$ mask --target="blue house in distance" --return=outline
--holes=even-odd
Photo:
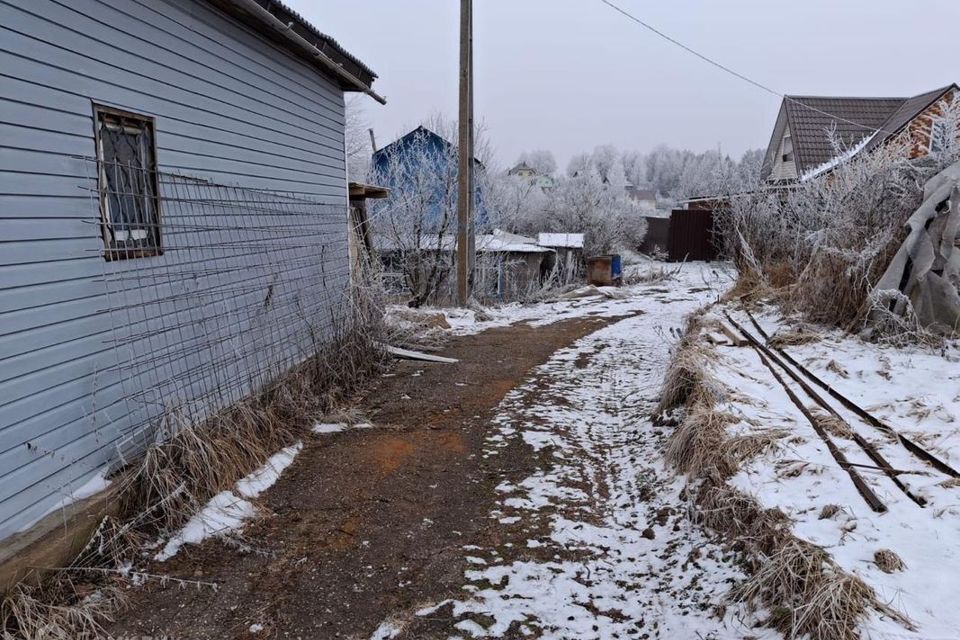
[[[381,206],[395,205],[398,198],[418,201],[404,205],[410,208],[424,205],[423,223],[429,227],[439,225],[446,210],[450,229],[455,230],[456,222],[458,159],[456,147],[440,135],[421,125],[393,142],[374,152],[372,158],[373,182],[390,189],[390,196]],[[475,180],[475,197],[474,220],[476,226],[486,225],[488,218],[482,194],[481,180]],[[482,163],[474,157],[475,175],[484,170]]]

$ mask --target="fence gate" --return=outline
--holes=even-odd
[[[710,261],[717,259],[719,242],[714,239],[713,210],[685,209],[674,209],[671,214],[668,241],[668,257],[670,261]]]

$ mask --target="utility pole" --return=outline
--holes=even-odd
[[[373,128],[369,128],[368,130],[372,149],[372,153],[376,153],[377,149],[376,141]]]
[[[458,190],[457,277],[457,302],[459,306],[466,307],[471,293],[470,289],[475,247],[473,233],[474,183],[473,177],[474,137],[473,133],[472,0],[461,0],[460,29],[460,67],[459,90]]]

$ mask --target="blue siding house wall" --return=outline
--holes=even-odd
[[[374,182],[386,187],[396,194],[417,192],[418,186],[402,183],[412,181],[419,170],[438,177],[438,184],[427,204],[429,211],[424,212],[423,221],[426,225],[439,225],[442,218],[443,202],[447,193],[451,193],[451,206],[455,212],[457,201],[456,181],[458,172],[457,151],[453,144],[440,135],[422,125],[374,152],[371,163]],[[489,219],[484,202],[482,185],[475,180],[474,222],[481,228],[486,226]],[[474,158],[476,172],[482,171],[484,165]],[[389,195],[383,206],[392,206]],[[449,179],[451,184],[439,185],[443,179]]]
[[[207,396],[228,377],[250,381],[220,396],[222,405],[251,390],[256,380],[247,367],[266,359],[279,370],[303,355],[317,335],[328,335],[349,289],[344,142],[344,90],[357,90],[296,51],[281,38],[229,9],[231,2],[196,0],[0,0],[0,540],[29,526],[99,470],[118,463],[152,438],[142,427],[158,419],[172,402]],[[162,225],[164,254],[112,262],[104,259],[95,162],[95,103],[154,118],[157,168],[165,174],[190,177],[160,188],[205,198],[211,185],[237,185],[248,193],[285,193],[283,211],[305,227],[324,227],[323,243],[289,243],[291,248],[243,254],[204,249],[217,241],[198,208],[188,225],[169,215],[170,229]],[[212,300],[201,294],[212,282],[202,269],[205,260],[231,293]],[[305,281],[324,312],[310,319],[298,316]],[[237,351],[230,370],[203,371],[200,367],[229,348]],[[266,300],[255,316],[238,318],[233,326],[211,319]],[[191,276],[128,286],[137,270]],[[155,337],[175,325],[183,344],[197,343],[197,349],[175,349]],[[183,373],[177,386],[155,367],[137,366],[167,357],[166,365]],[[366,69],[327,39],[327,55],[342,53],[354,68]],[[257,224],[279,224],[288,219],[281,215]],[[182,210],[161,205],[161,217]],[[195,370],[199,374],[186,385],[183,376]],[[238,241],[257,243],[251,235]]]

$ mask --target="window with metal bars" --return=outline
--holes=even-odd
[[[104,258],[110,260],[154,256],[162,253],[154,120],[150,117],[95,105],[96,136],[101,214],[105,247]]]

